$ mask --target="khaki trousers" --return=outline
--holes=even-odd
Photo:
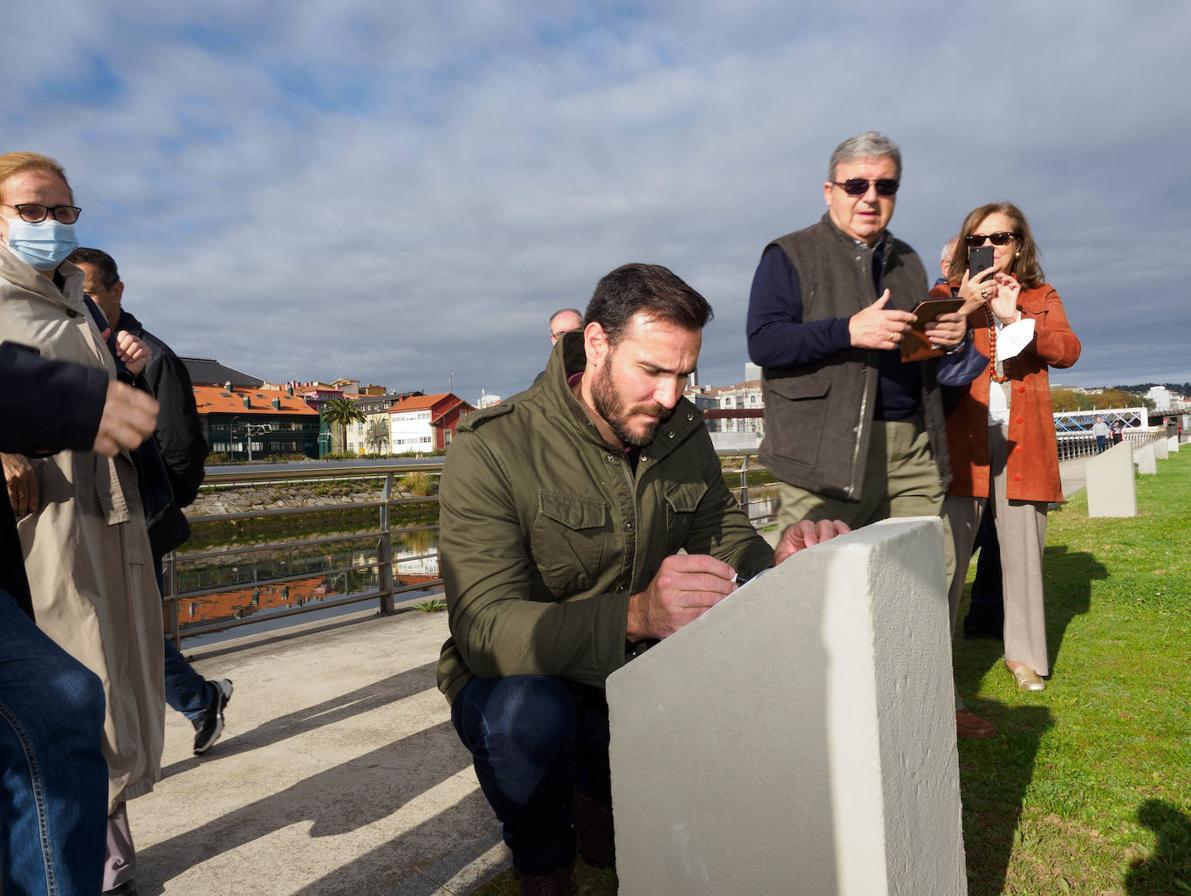
[[[1046,638],[1042,570],[1048,502],[1010,501],[1005,497],[1005,468],[1008,451],[1006,426],[989,427],[990,498],[948,496],[945,503],[945,513],[950,522],[955,541],[956,570],[949,594],[953,629],[976,534],[983,513],[991,506],[1000,547],[1005,618],[1003,632],[1005,661],[1024,664],[1043,677],[1050,672]]]
[[[802,520],[840,519],[854,529],[888,518],[919,516],[940,516],[943,508],[944,494],[925,428],[920,420],[903,421],[874,421],[860,500],[852,501],[825,497],[786,483],[778,483],[779,501],[778,522],[782,528]],[[944,531],[944,544],[947,581],[951,581],[955,567],[953,539]]]

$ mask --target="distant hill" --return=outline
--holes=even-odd
[[[1191,383],[1141,383],[1143,384],[1123,385],[1109,387],[1105,387],[1139,394],[1143,394],[1151,388],[1155,386],[1163,386],[1172,393],[1186,396],[1191,394]]]

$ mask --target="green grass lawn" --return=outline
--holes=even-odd
[[[971,709],[999,725],[999,738],[959,743],[965,843],[971,896],[1071,894],[1160,894],[1191,896],[1191,464],[1191,445],[1159,464],[1159,475],[1137,479],[1138,517],[1130,519],[1088,519],[1084,492],[1050,515],[1045,568],[1052,677],[1044,693],[1019,693],[1002,665],[999,641],[956,641],[956,680]],[[583,896],[614,896],[615,876],[578,863],[575,875]],[[475,896],[515,896],[518,887],[510,871],[475,892]]]

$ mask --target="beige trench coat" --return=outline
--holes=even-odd
[[[18,522],[38,627],[100,678],[107,698],[103,746],[109,769],[110,806],[150,791],[159,776],[164,727],[163,635],[161,603],[133,463],[126,454],[111,460],[94,453],[64,451],[43,459],[32,459],[38,478],[41,508]],[[82,301],[82,273],[68,262],[59,267],[66,279],[62,290],[0,245],[0,339],[37,347],[43,357],[105,368],[114,378],[115,366]]]

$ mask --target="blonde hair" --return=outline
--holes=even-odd
[[[3,184],[10,178],[19,173],[30,170],[38,170],[56,176],[61,179],[66,186],[73,202],[73,193],[62,165],[52,158],[37,153],[23,152],[12,152],[0,155],[0,199],[3,198]]]

